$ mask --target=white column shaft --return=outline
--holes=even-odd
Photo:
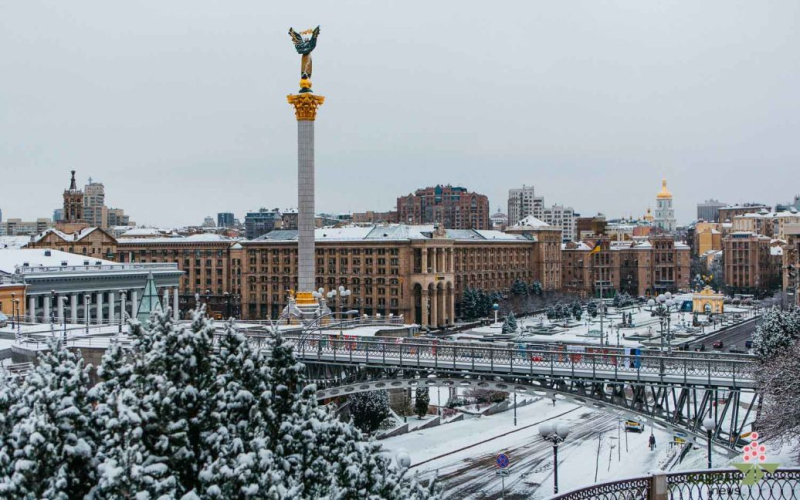
[[[132,290],[131,293],[131,306],[132,304],[131,313],[131,317],[135,317],[137,315],[138,311],[138,291],[136,290]]]
[[[316,264],[314,233],[315,229],[315,195],[314,120],[298,120],[298,292],[311,292],[315,290],[315,262]]]
[[[176,287],[173,291],[172,300],[173,298],[173,318],[176,322],[179,318],[179,299],[178,288]]]
[[[116,304],[115,299],[115,294],[113,291],[108,293],[108,302],[109,306],[108,319],[110,324],[115,321],[115,308]]]
[[[97,323],[102,325],[104,317],[103,305],[104,299],[104,292],[97,292],[96,295],[97,312],[96,313]]]
[[[77,324],[78,307],[77,298],[77,294],[71,294],[70,299],[70,306],[71,324]]]
[[[28,310],[30,321],[32,323],[36,321],[36,298],[35,296],[31,296],[30,298],[29,296],[29,307],[28,305],[29,310]]]

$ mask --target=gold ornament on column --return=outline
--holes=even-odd
[[[299,94],[287,95],[287,101],[294,106],[297,120],[299,121],[304,120],[314,121],[316,117],[317,108],[324,103],[325,97],[316,95],[309,93],[303,93]]]

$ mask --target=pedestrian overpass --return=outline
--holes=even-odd
[[[750,356],[679,351],[672,353],[618,349],[598,346],[533,348],[523,344],[507,347],[494,347],[471,343],[415,339],[341,337],[333,335],[285,336],[294,347],[297,358],[306,364],[308,376],[318,387],[317,398],[322,399],[381,389],[406,389],[420,386],[482,388],[563,399],[613,413],[625,418],[637,418],[668,430],[687,433],[703,442],[708,438],[701,422],[710,415],[716,423],[712,436],[714,445],[735,454],[748,441],[742,437],[755,421],[761,401],[754,381],[755,359]]]

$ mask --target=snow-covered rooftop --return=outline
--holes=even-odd
[[[112,265],[117,263],[110,261],[56,250],[40,249],[0,249],[0,273],[11,274],[15,273],[17,268],[26,267],[46,267],[77,266],[90,265]]]
[[[552,227],[551,225],[537,218],[532,215],[529,215],[521,220],[516,224],[511,227],[514,229],[532,229],[548,227]]]
[[[179,243],[218,242],[234,242],[235,240],[226,236],[212,233],[204,233],[188,236],[163,237],[149,238],[120,238],[117,244],[122,245],[130,244],[132,245],[147,244],[156,244],[160,243],[171,244]]]
[[[7,236],[0,236],[0,250],[5,249],[16,249],[21,248],[27,245],[31,241],[29,236]]]
[[[315,241],[349,241],[372,240],[400,241],[404,240],[432,239],[435,228],[431,225],[415,225],[394,224],[390,225],[375,225],[359,226],[351,225],[343,227],[315,229]],[[464,241],[470,240],[481,241],[529,241],[523,236],[490,230],[463,230],[445,229],[445,239]],[[252,241],[297,241],[297,230],[276,230],[265,234]]]

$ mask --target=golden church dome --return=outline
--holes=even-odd
[[[672,195],[671,193],[667,188],[667,182],[666,180],[662,180],[662,187],[661,191],[657,194],[657,199],[672,199]]]

